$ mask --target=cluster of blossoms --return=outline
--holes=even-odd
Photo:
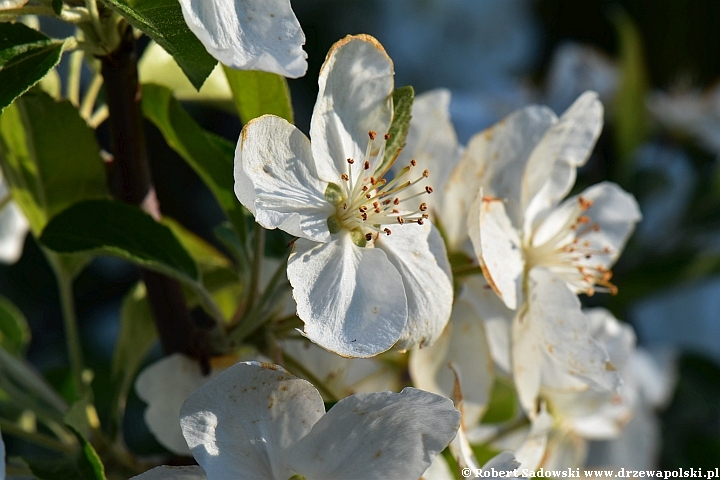
[[[634,198],[613,183],[599,183],[570,198],[577,171],[588,159],[603,126],[603,109],[596,93],[586,91],[559,117],[546,107],[528,106],[473,137],[465,148],[459,145],[448,115],[449,93],[440,89],[415,98],[404,148],[393,151],[393,135],[404,135],[394,101],[394,65],[382,46],[370,35],[347,36],[332,47],[319,74],[319,90],[308,137],[288,121],[268,114],[245,124],[236,147],[234,170],[235,195],[261,228],[282,230],[294,237],[286,268],[293,299],[281,298],[303,323],[301,335],[280,339],[277,362],[302,366],[297,373],[317,381],[317,389],[256,352],[211,359],[209,373],[179,353],[150,366],[137,378],[136,391],[149,405],[145,415],[150,430],[165,447],[179,455],[193,455],[199,467],[157,467],[136,479],[315,478],[452,478],[455,468],[479,469],[471,445],[485,442],[500,453],[484,467],[497,470],[584,467],[590,441],[621,438],[632,417],[644,418],[658,398],[646,393],[642,382],[655,373],[650,357],[636,350],[634,333],[605,310],[582,310],[578,294],[615,293],[611,269],[641,216]],[[187,24],[216,59],[233,68],[265,70],[294,78],[305,74],[304,36],[287,0],[180,0]],[[520,410],[505,425],[484,422],[496,384],[503,379],[513,384]],[[13,217],[14,227],[0,230],[24,233],[22,219],[9,204],[0,221]],[[16,259],[18,249],[0,245],[1,258]],[[449,465],[440,453],[448,446],[457,465]],[[654,446],[646,444],[637,457],[651,458]],[[339,399],[326,413],[323,401]],[[610,453],[601,461],[614,463]]]

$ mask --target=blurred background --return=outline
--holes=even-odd
[[[560,113],[585,89],[597,90],[606,107],[606,126],[591,159],[580,172],[576,190],[606,179],[617,183],[637,197],[645,217],[613,272],[619,295],[600,294],[582,301],[589,306],[604,306],[636,328],[639,345],[661,358],[676,385],[669,399],[658,406],[662,435],[661,468],[716,467],[720,462],[720,168],[720,90],[715,89],[720,73],[720,2],[713,0],[582,0],[297,0],[292,5],[306,34],[309,69],[306,77],[289,81],[298,127],[307,133],[316,93],[318,71],[331,44],[350,33],[368,33],[379,39],[395,62],[396,86],[413,85],[417,94],[440,86],[452,92],[451,114],[461,143],[526,103],[543,103]],[[0,266],[0,293],[16,304],[29,320],[33,337],[28,358],[58,388],[68,381],[61,315],[54,278],[37,245],[28,237],[22,259],[13,266]],[[93,262],[76,282],[76,297],[87,362],[96,372],[94,386],[101,417],[104,395],[109,395],[108,376],[122,296],[139,279],[136,268],[109,258]],[[147,123],[154,179],[163,212],[213,243],[212,229],[223,218],[213,198],[186,164],[167,147],[158,131]],[[241,128],[237,118],[222,111],[187,103],[186,107],[204,127],[235,141]],[[133,396],[125,419],[128,444],[140,451],[162,451],[145,429],[142,419],[143,403]]]

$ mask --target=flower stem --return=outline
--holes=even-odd
[[[0,429],[4,433],[27,441],[46,448],[52,450],[64,453],[73,453],[76,449],[75,447],[63,443],[47,435],[37,432],[30,432],[25,430],[13,422],[2,418],[0,418]]]
[[[482,274],[482,269],[480,266],[471,264],[472,265],[465,265],[453,268],[452,272],[454,276],[469,276],[473,275]]]
[[[99,72],[94,75],[93,79],[84,96],[80,106],[80,116],[88,122],[93,117],[93,110],[99,93],[103,83],[103,77]]]
[[[68,100],[76,107],[79,105],[81,76],[84,56],[84,52],[80,50],[75,50],[70,55],[70,62],[68,70],[66,91]]]
[[[262,261],[264,256],[265,244],[265,229],[256,223],[254,231],[254,248],[252,269],[248,297],[246,304],[246,311],[249,311],[253,306],[259,290],[259,282],[262,266]]]

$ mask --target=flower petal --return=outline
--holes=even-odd
[[[592,271],[599,268],[605,272],[615,263],[635,226],[642,218],[638,205],[633,196],[621,189],[618,185],[608,182],[602,182],[586,189],[581,194],[567,199],[560,206],[553,210],[538,227],[533,239],[533,245],[541,245],[546,242],[564,225],[568,225],[577,217],[579,201],[592,202],[591,206],[582,213],[589,221],[582,235],[574,233],[582,245],[590,254],[579,258],[578,265]],[[562,276],[568,279],[568,283],[575,292],[585,291],[593,286],[586,280],[579,270],[570,274],[563,272]]]
[[[285,120],[275,116],[265,115],[249,123],[244,127],[236,150],[235,161],[235,192],[238,198],[253,214],[258,223],[268,229],[279,228],[293,235],[321,242],[329,241],[330,236],[326,219],[335,213],[335,207],[325,199],[327,183],[319,180],[308,139],[302,132]]]
[[[516,460],[515,455],[509,451],[505,451],[500,453],[491,459],[483,465],[483,470],[490,470],[493,468],[497,471],[508,471],[513,470],[519,467],[520,463]]]
[[[408,224],[393,228],[392,235],[380,235],[374,245],[385,252],[389,261],[396,267],[401,276],[407,298],[408,320],[396,346],[399,350],[406,350],[415,346],[425,347],[432,344],[441,334],[450,317],[453,299],[453,289],[451,272],[443,240],[435,228],[427,221],[424,225]]]
[[[291,8],[290,0],[180,0],[183,15],[188,26],[203,44],[210,54],[229,67],[237,69],[258,70],[276,73],[291,78],[296,78],[304,75],[307,69],[307,54],[301,49],[306,40],[299,23]]]
[[[22,254],[25,238],[29,228],[29,223],[18,207],[14,202],[10,202],[5,208],[0,211],[0,263],[4,263],[11,264],[16,262]],[[0,194],[2,194],[3,187],[0,185]]]
[[[558,120],[555,114],[547,108],[533,105],[513,113],[492,127],[475,135],[468,143],[462,163],[466,163],[471,170],[464,174],[464,181],[473,183],[477,189],[483,188],[486,195],[508,200],[507,211],[512,223],[518,230],[523,226],[522,184],[527,162],[531,153],[547,130]]]
[[[530,273],[528,321],[538,323],[540,335],[536,341],[541,343],[540,349],[551,361],[543,361],[542,378],[543,386],[551,388],[565,385],[564,377],[568,375],[581,379],[589,386],[597,390],[616,391],[622,382],[605,348],[593,338],[589,320],[580,309],[580,302],[576,295],[568,289],[563,280],[544,268],[533,268]]]
[[[393,63],[379,42],[369,35],[346,36],[332,46],[321,69],[319,79],[319,91],[311,122],[310,133],[312,148],[320,177],[324,180],[340,184],[340,176],[347,170],[347,159],[352,158],[362,164],[369,139],[368,132],[373,131],[383,135],[388,131],[392,115],[393,67]]]
[[[390,392],[353,395],[339,401],[289,453],[289,461],[293,469],[307,478],[340,478],[348,480],[374,478],[419,478],[430,465],[437,454],[445,448],[455,435],[459,426],[460,414],[449,399],[413,388],[406,388],[400,394]]]
[[[353,244],[349,232],[343,231],[333,237],[329,243],[319,244],[302,239],[295,242],[293,252],[288,261],[288,278],[293,288],[293,295],[297,303],[298,316],[305,322],[304,335],[324,348],[345,357],[369,357],[389,349],[400,337],[408,317],[408,308],[402,277],[383,251],[377,248],[361,248]]]
[[[521,243],[519,236],[506,213],[504,202],[496,198],[486,197],[478,197],[471,208],[469,219],[471,240],[483,267],[483,272],[489,284],[510,310],[515,310],[521,302],[522,294],[522,282],[524,266]]]
[[[187,399],[181,410],[181,427],[194,457],[207,473],[209,478],[218,479],[243,478],[290,478],[294,473],[287,466],[288,449],[308,433],[324,412],[323,401],[316,389],[309,383],[293,376],[275,365],[254,363],[239,363],[230,367],[215,379],[201,387]]]
[[[596,93],[588,91],[581,95],[573,104],[545,134],[530,155],[523,178],[522,197],[522,205],[525,212],[525,231],[529,232],[533,225],[535,218],[553,207],[568,194],[576,179],[576,169],[586,163],[602,130],[603,120],[603,107]]]
[[[545,404],[542,404],[539,412],[532,420],[530,428],[526,439],[516,453],[517,460],[521,463],[520,469],[534,470],[538,468],[545,454],[548,441],[548,436],[553,425],[553,418],[547,411]]]
[[[153,436],[165,447],[172,452],[181,455],[190,455],[190,451],[180,428],[180,411],[183,403],[193,392],[220,373],[214,372],[207,376],[203,376],[199,363],[181,354],[177,353],[161,359],[143,370],[139,375],[135,383],[135,390],[139,397],[148,404],[144,414],[145,421]]]
[[[449,398],[453,398],[455,387],[455,377],[448,365],[452,365],[458,374],[463,398],[463,423],[469,428],[477,423],[487,407],[494,378],[494,369],[481,316],[466,299],[461,297],[454,304],[451,320],[440,338],[431,346],[415,350],[410,354],[409,371],[414,385],[421,389],[442,395]]]
[[[198,466],[182,466],[178,467],[164,466],[160,466],[146,472],[137,476],[132,477],[131,480],[207,480],[207,476],[202,468]]]

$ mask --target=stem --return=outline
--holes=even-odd
[[[95,129],[106,120],[109,118],[109,111],[107,105],[103,105],[97,109],[87,121],[88,126],[89,126],[93,129]]]
[[[13,422],[0,418],[0,428],[3,433],[13,436],[52,450],[64,453],[71,453],[75,452],[76,448],[65,444],[47,435],[37,432],[28,432]]]
[[[465,265],[459,267],[453,268],[452,272],[453,276],[467,276],[479,274],[483,274],[481,266],[475,265]]]
[[[98,71],[94,76],[92,81],[85,94],[80,107],[80,114],[82,118],[88,121],[92,118],[94,106],[103,83],[103,77]]]
[[[254,231],[254,246],[253,261],[249,291],[249,295],[246,304],[246,311],[252,308],[259,291],[259,282],[262,265],[262,261],[264,256],[265,242],[265,229],[256,223]]]
[[[76,108],[79,104],[80,92],[80,85],[83,62],[84,52],[80,50],[76,50],[71,53],[67,79],[67,98]]]
[[[140,103],[141,93],[138,77],[137,62],[138,58],[132,28],[125,23],[117,49],[101,58],[108,110],[112,152],[114,159],[110,167],[109,181],[111,190],[115,198],[131,204],[140,206],[157,220],[162,217],[154,191],[146,146],[144,129]],[[147,288],[148,298],[165,354],[182,352],[200,359],[208,358],[208,348],[205,333],[197,329],[189,312],[179,283],[171,278],[146,269],[141,269],[141,274]]]
[[[0,200],[0,210],[4,209],[12,200],[12,195],[8,193],[5,197]]]
[[[289,370],[294,371],[300,374],[300,376],[305,377],[321,394],[327,401],[338,401],[338,396],[332,392],[330,388],[325,385],[320,379],[305,367],[301,363],[285,352],[283,350],[282,354],[282,358]]]

